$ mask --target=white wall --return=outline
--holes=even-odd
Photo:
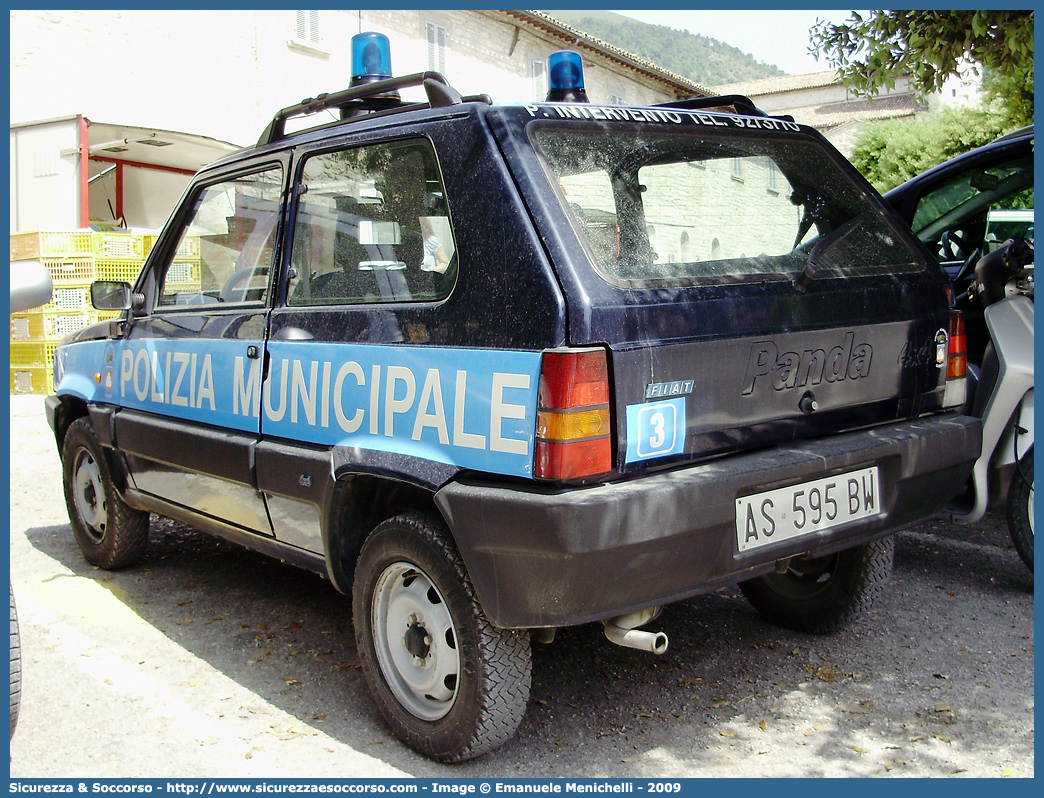
[[[75,155],[61,156],[63,150],[75,150],[78,146],[78,120],[72,119],[24,129],[11,129],[11,187],[10,230],[15,231],[54,230],[77,229],[80,223],[78,211],[79,182],[78,159]]]
[[[274,62],[269,73],[260,74],[256,57],[258,16],[289,32],[294,12],[262,11],[11,11],[11,122],[22,122],[80,113],[97,121],[192,132],[244,145],[255,140],[262,129],[258,86],[267,83],[265,117],[270,117],[276,104],[296,102],[315,84],[305,82],[311,62],[295,70]]]
[[[158,229],[164,225],[191,179],[186,175],[156,170],[130,167],[125,167],[123,176],[124,212],[126,225],[131,228]],[[90,187],[90,219],[112,219],[117,208],[116,193],[116,173],[112,171],[94,181]],[[99,173],[112,164],[91,162],[91,175]]]

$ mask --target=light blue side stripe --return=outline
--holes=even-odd
[[[392,452],[492,473],[531,476],[541,353],[537,352],[306,342],[270,342],[269,378],[260,388],[261,360],[247,357],[248,345],[262,346],[260,341],[155,339],[87,342],[60,347],[58,393],[241,431],[261,430],[262,434],[307,443]]]

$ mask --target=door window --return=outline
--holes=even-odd
[[[175,253],[158,272],[159,292],[158,307],[194,306],[227,303],[263,304],[267,301],[280,213],[283,179],[282,168],[275,167],[209,185],[200,189],[194,200],[190,216],[183,224]]]

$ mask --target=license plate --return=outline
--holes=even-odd
[[[878,468],[874,466],[868,468],[736,499],[736,529],[739,552],[745,551],[816,532],[827,530],[857,520],[871,517],[881,514]]]

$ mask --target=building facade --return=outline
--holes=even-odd
[[[60,11],[16,10],[10,11],[11,230],[84,228],[88,220],[109,217],[126,226],[154,228],[164,220],[193,171],[207,162],[173,161],[177,148],[160,149],[140,140],[151,130],[160,134],[151,144],[172,139],[168,132],[179,131],[232,147],[253,145],[276,111],[322,93],[348,88],[351,78],[351,37],[370,30],[390,37],[392,69],[397,76],[428,70],[440,71],[463,94],[487,94],[498,103],[543,101],[547,91],[546,58],[563,47],[579,50],[584,59],[588,95],[593,103],[647,105],[711,94],[706,88],[537,12],[454,10],[322,10]],[[404,90],[404,100],[424,100],[422,90]],[[110,138],[128,139],[114,153]]]
[[[717,86],[712,90],[719,95],[738,94],[746,96],[768,113],[792,116],[796,122],[815,127],[846,156],[851,156],[859,133],[867,122],[896,119],[911,119],[945,105],[970,105],[978,102],[978,77],[970,72],[949,80],[941,92],[926,98],[917,97],[908,77],[897,78],[895,86],[874,97],[858,97],[842,84],[836,71],[828,70],[809,74],[780,76],[761,80]]]
[[[234,11],[11,11],[11,122],[19,123],[77,114],[139,126],[190,132],[245,146],[253,143],[277,110],[318,94],[347,88],[351,77],[350,37],[365,30],[383,33],[391,39],[393,72],[398,75],[431,69],[442,72],[462,94],[487,93],[498,103],[543,100],[546,92],[546,57],[553,51],[571,46],[584,56],[589,98],[596,103],[650,104],[711,93],[707,89],[539,13],[518,11],[321,10],[307,11],[282,10]]]

